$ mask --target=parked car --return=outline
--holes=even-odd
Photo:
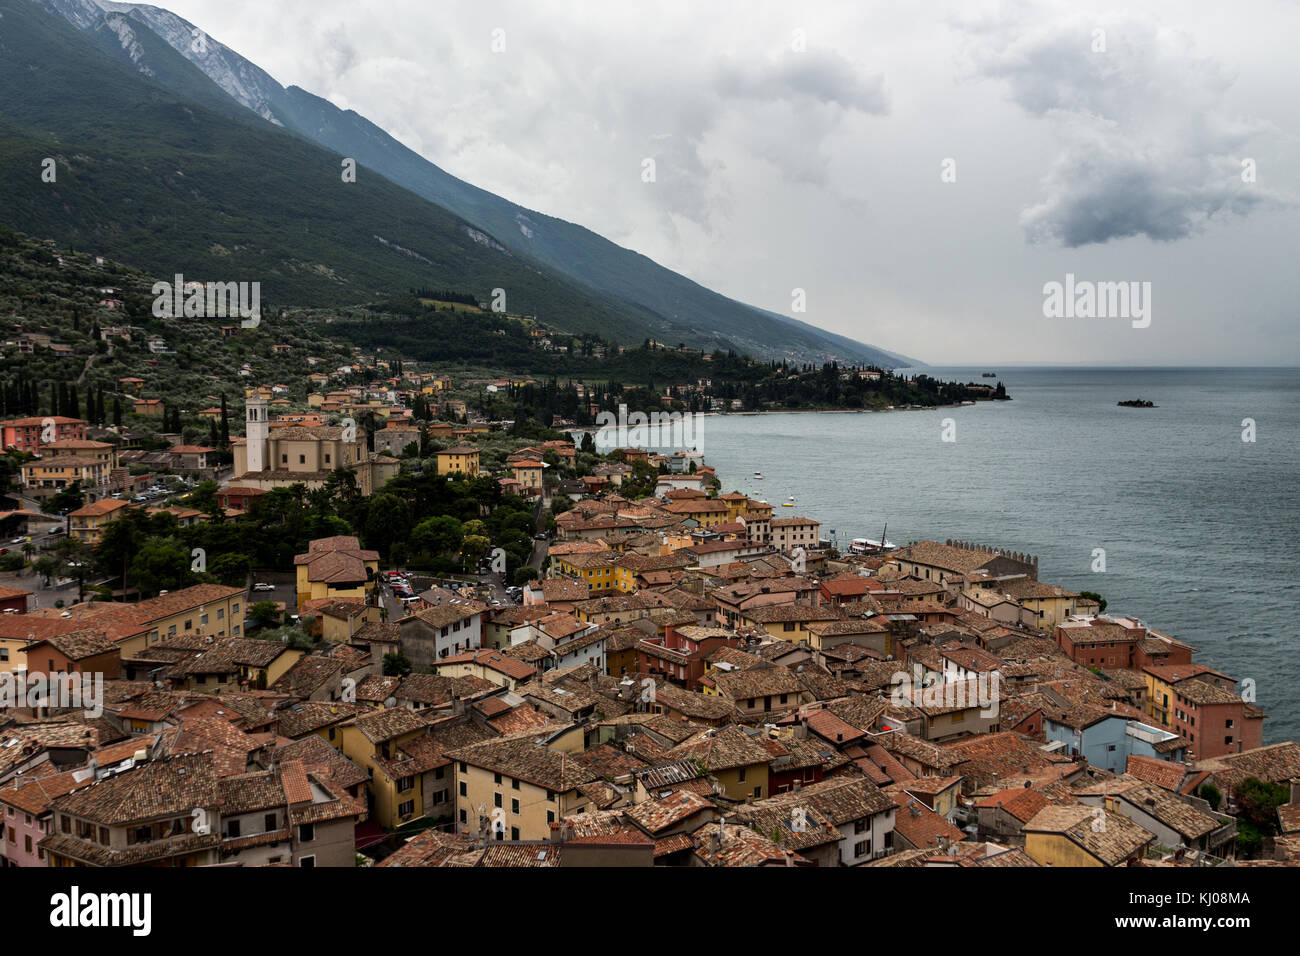
[[[274,591],[276,588],[275,584],[264,582],[260,582],[253,585],[253,591]]]

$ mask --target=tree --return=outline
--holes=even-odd
[[[384,655],[382,662],[383,676],[394,676],[405,677],[411,673],[413,666],[409,660],[401,652],[393,652]]]
[[[60,565],[59,576],[74,578],[78,584],[78,601],[84,600],[86,582],[93,572],[94,556],[91,547],[76,537],[63,537],[55,546],[52,553]]]
[[[54,576],[60,572],[62,565],[58,558],[52,555],[41,555],[32,564],[33,570],[43,578],[47,587],[52,585]]]
[[[491,547],[491,542],[488,537],[481,535],[465,535],[462,541],[460,550],[465,565],[471,569],[477,566],[479,562],[488,552]]]
[[[238,587],[244,586],[252,566],[251,558],[247,554],[231,553],[225,553],[214,556],[208,563],[207,576],[226,586]]]
[[[463,526],[459,520],[449,515],[428,518],[416,525],[410,536],[410,544],[426,554],[439,555],[453,552],[460,548],[463,538]]]
[[[1277,807],[1289,801],[1289,790],[1287,786],[1269,783],[1254,777],[1248,777],[1233,789],[1238,810],[1237,827],[1237,846],[1240,853],[1249,856],[1257,854],[1263,847],[1264,838],[1277,832]]]
[[[194,583],[190,549],[179,538],[169,537],[165,538],[149,538],[142,542],[130,564],[130,570],[136,587],[142,594],[155,595],[163,590],[176,590]]]
[[[255,623],[258,628],[267,627],[274,628],[279,627],[281,620],[281,611],[277,603],[273,601],[259,601],[249,607],[247,613],[250,620]]]
[[[1212,784],[1206,783],[1201,786],[1197,792],[1200,797],[1208,803],[1212,811],[1217,811],[1222,801],[1222,795],[1218,788]]]
[[[394,495],[382,492],[372,496],[368,501],[364,536],[368,547],[372,548],[385,555],[389,554],[394,543],[407,538],[411,533],[411,510],[408,502]]]
[[[42,512],[48,514],[59,514],[81,508],[85,502],[85,497],[80,480],[76,480],[41,503]]]
[[[513,581],[516,586],[522,586],[533,580],[537,579],[538,575],[537,570],[530,566],[521,566],[515,570],[513,577]]]

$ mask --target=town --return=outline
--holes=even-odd
[[[603,453],[559,414],[544,425],[482,417],[473,398],[526,387],[521,378],[456,381],[450,373],[365,356],[333,372],[311,373],[306,402],[295,408],[282,385],[255,385],[204,410],[213,441],[194,444],[168,420],[151,423],[148,444],[131,427],[167,411],[137,401],[121,425],[61,414],[0,421],[12,503],[0,515],[0,669],[15,680],[81,691],[0,700],[0,859],[14,867],[226,866],[365,867],[1259,866],[1300,864],[1300,746],[1267,744],[1252,682],[1198,663],[1194,646],[1093,595],[1041,581],[1038,559],[1005,542],[861,540],[837,551],[817,520],[732,490],[697,448],[618,447]],[[105,422],[103,394],[89,395],[90,410]],[[122,379],[117,395],[138,394],[143,382]]]

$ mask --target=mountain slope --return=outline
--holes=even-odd
[[[154,75],[191,88],[195,98],[178,96],[140,74],[140,60],[109,55],[108,35],[101,30],[82,32],[29,0],[0,0],[0,216],[17,229],[141,265],[168,279],[178,271],[198,281],[261,281],[263,309],[286,304],[344,305],[377,299],[421,285],[460,289],[488,300],[494,288],[505,288],[510,312],[531,314],[572,332],[594,331],[635,342],[649,333],[644,316],[603,306],[575,284],[514,253],[454,215],[374,174],[344,184],[337,156],[246,111],[223,112],[200,105],[218,88],[164,43],[153,41],[148,66]],[[57,159],[57,182],[41,182],[41,162],[46,156]],[[148,37],[123,45],[129,51],[148,49]],[[101,26],[120,38],[111,21]]]
[[[147,27],[204,72],[235,101],[263,118],[292,130],[379,173],[481,228],[514,252],[544,264],[578,282],[595,299],[616,311],[629,311],[645,321],[655,338],[703,347],[733,345],[758,356],[876,363],[889,366],[922,364],[791,318],[736,302],[577,225],[520,206],[456,178],[404,146],[366,119],[296,87],[284,88],[265,71],[209,36],[201,46],[195,44],[196,26],[157,6],[100,1],[100,7]],[[94,22],[93,0],[42,0],[83,29]]]

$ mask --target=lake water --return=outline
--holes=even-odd
[[[1110,602],[1106,611],[1131,615],[1198,648],[1195,660],[1256,684],[1257,702],[1266,711],[1265,742],[1300,738],[1300,650],[1295,615],[1299,585],[1300,370],[1026,369],[931,369],[925,371],[940,378],[982,381],[980,371],[997,370],[1013,401],[955,408],[877,413],[729,415],[707,417],[700,450],[719,474],[724,492],[735,490],[766,499],[781,514],[813,517],[844,546],[855,536],[878,538],[886,521],[889,539],[898,544],[921,539],[974,541],[1040,556],[1039,578],[1071,589],[1097,591]],[[1117,400],[1152,399],[1158,408],[1119,408]],[[1255,442],[1243,442],[1243,418],[1256,422]],[[1097,548],[1105,550],[1105,572],[1092,571]],[[952,419],[954,442],[943,442],[944,419]],[[795,508],[780,507],[792,495]]]

